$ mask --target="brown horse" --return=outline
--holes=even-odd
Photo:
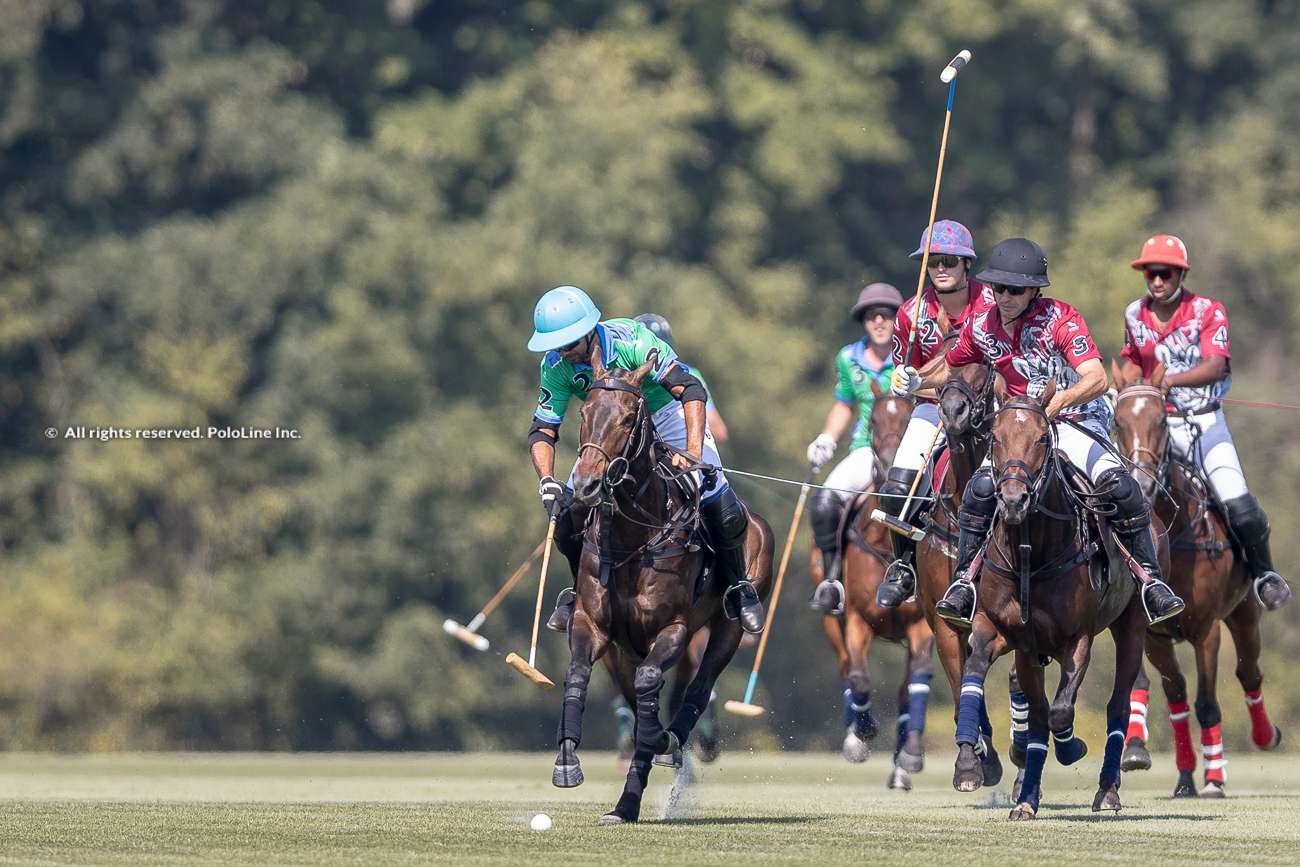
[[[704,556],[694,538],[699,522],[699,493],[692,484],[673,481],[677,473],[661,465],[658,452],[665,449],[656,436],[640,385],[654,361],[629,373],[602,367],[598,353],[593,358],[593,381],[582,409],[579,456],[573,477],[575,499],[596,511],[587,531],[578,571],[576,606],[569,633],[571,661],[567,670],[553,781],[559,787],[579,786],[583,778],[577,754],[588,685],[594,663],[607,651],[615,654],[620,691],[636,711],[635,748],[623,793],[601,824],[636,822],[654,756],[673,756],[666,764],[680,765],[680,750],[707,706],[714,683],[740,643],[741,627],[725,615],[718,586],[698,587]],[[707,624],[711,630],[707,646],[682,703],[666,730],[661,723],[659,703],[665,672],[678,662],[692,634]],[[747,575],[762,599],[770,590],[773,535],[767,521],[749,509],[744,549]]]
[[[973,791],[982,784],[982,771],[975,747],[980,738],[978,717],[984,681],[993,660],[1014,649],[1019,682],[1029,699],[1028,744],[1023,782],[1011,819],[1033,819],[1039,807],[1049,728],[1053,734],[1058,762],[1069,765],[1086,755],[1086,745],[1073,733],[1074,705],[1090,660],[1093,636],[1109,627],[1116,647],[1116,669],[1112,693],[1107,706],[1108,734],[1094,810],[1119,808],[1120,758],[1129,693],[1140,666],[1145,617],[1130,574],[1118,563],[1107,575],[1091,573],[1099,556],[1089,545],[1083,522],[1093,523],[1092,539],[1105,539],[1106,529],[1096,524],[1097,516],[1068,486],[1070,469],[1056,451],[1053,423],[1044,409],[1056,392],[1053,381],[1039,400],[1023,397],[1004,399],[992,422],[990,444],[998,511],[985,547],[971,568],[980,588],[962,685],[956,740],[959,747],[953,782],[959,791]],[[1046,696],[1042,660],[1055,659],[1061,667],[1061,681],[1050,708]]]
[[[823,616],[823,624],[829,641],[839,659],[841,677],[845,680],[845,735],[841,753],[850,762],[865,762],[870,754],[869,740],[875,737],[879,728],[871,712],[871,684],[867,672],[868,655],[874,638],[900,643],[908,649],[908,662],[898,695],[899,712],[894,764],[887,786],[910,791],[910,773],[920,771],[923,765],[922,736],[932,674],[933,635],[915,601],[891,610],[876,605],[876,594],[889,559],[888,530],[868,518],[878,502],[873,492],[883,479],[883,469],[892,463],[911,414],[911,402],[887,395],[872,382],[875,399],[869,420],[877,479],[849,508],[841,538],[844,561],[845,609],[842,617]],[[814,582],[820,581],[820,551],[814,544],[810,558]]]
[[[940,662],[948,678],[956,716],[963,670],[969,650],[966,634],[935,614],[935,605],[949,587],[955,569],[958,528],[957,515],[966,485],[987,455],[996,377],[990,364],[976,364],[955,369],[937,391],[947,447],[946,467],[940,471],[941,477],[934,486],[936,498],[923,520],[927,532],[916,548],[916,596],[935,639]],[[982,765],[983,785],[996,785],[1002,777],[1002,766],[992,740],[992,727],[981,700],[979,725],[982,737],[979,749]]]
[[[1259,667],[1261,607],[1251,590],[1251,575],[1239,549],[1232,544],[1227,524],[1200,473],[1172,457],[1166,409],[1167,387],[1162,364],[1149,380],[1126,381],[1119,365],[1113,365],[1117,389],[1115,428],[1117,442],[1138,468],[1135,474],[1155,512],[1169,528],[1171,565],[1169,584],[1188,606],[1178,618],[1148,628],[1145,653],[1161,675],[1174,733],[1176,766],[1179,774],[1173,797],[1196,797],[1194,778],[1196,759],[1191,743],[1187,685],[1176,657],[1174,644],[1183,639],[1194,647],[1197,672],[1196,717],[1201,729],[1205,768],[1203,797],[1223,797],[1226,773],[1216,688],[1220,641],[1220,620],[1226,624],[1237,650],[1236,675],[1244,691],[1252,722],[1252,740],[1258,748],[1268,750],[1280,744],[1281,732],[1269,721],[1261,693],[1263,676]],[[1149,769],[1151,761],[1145,745],[1149,682],[1143,671],[1130,698],[1132,712],[1122,764],[1125,770]]]

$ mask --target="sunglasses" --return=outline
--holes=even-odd
[[[1177,269],[1167,268],[1145,268],[1144,273],[1148,280],[1152,280],[1158,278],[1167,282],[1172,278]]]
[[[1019,297],[1028,292],[1031,287],[999,285],[995,284],[990,286],[992,292],[996,294],[1007,294],[1013,297]]]
[[[928,267],[931,268],[943,267],[950,270],[956,268],[960,263],[964,261],[962,257],[951,254],[932,254],[928,260]]]
[[[893,320],[895,316],[895,311],[891,308],[874,308],[864,312],[863,317],[864,321],[874,321],[878,319]]]

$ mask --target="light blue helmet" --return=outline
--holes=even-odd
[[[537,304],[534,313],[535,330],[527,345],[529,351],[544,352],[560,348],[581,338],[591,331],[600,320],[602,314],[587,294],[577,286],[565,285],[551,289],[543,295]]]

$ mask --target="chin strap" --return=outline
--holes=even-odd
[[[1184,289],[1181,283],[1176,292],[1168,301],[1158,303],[1167,303],[1171,304],[1176,303],[1181,299]],[[1154,301],[1158,301],[1148,287],[1147,295]]]

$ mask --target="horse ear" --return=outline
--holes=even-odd
[[[874,398],[878,400],[885,396],[885,391],[881,389],[875,378],[870,378],[869,383]]]
[[[1000,375],[995,373],[993,389],[995,395],[999,403],[1005,403],[1009,397],[1004,378]]]
[[[1049,379],[1039,400],[1044,407],[1048,406],[1057,390],[1057,384],[1055,379]]]
[[[606,377],[606,370],[603,359],[603,348],[599,340],[594,340],[593,345],[589,361],[593,369],[593,379],[601,379]]]
[[[1156,387],[1166,391],[1168,390],[1168,386],[1166,382],[1166,363],[1160,362],[1153,371],[1151,378],[1151,384]]]
[[[1128,385],[1124,377],[1123,370],[1116,359],[1112,358],[1111,365],[1114,383],[1116,390],[1122,390]]]
[[[652,355],[646,362],[637,368],[631,373],[630,377],[632,384],[639,386],[647,375],[652,371],[659,361],[657,353]]]

